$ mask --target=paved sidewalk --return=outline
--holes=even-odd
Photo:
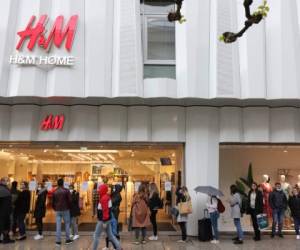
[[[219,249],[230,250],[240,249],[245,250],[293,250],[300,249],[300,240],[297,241],[294,236],[287,236],[283,239],[276,238],[272,240],[269,236],[264,236],[263,240],[259,242],[254,242],[250,236],[246,237],[245,244],[238,246],[233,245],[229,237],[224,237],[219,245],[214,245],[210,243],[203,243],[196,240],[197,239],[191,240],[187,243],[177,243],[178,237],[170,236],[162,236],[158,242],[147,242],[147,244],[138,246],[132,244],[129,236],[127,236],[122,238],[122,247],[126,250],[194,250],[198,249],[209,250],[215,250]],[[34,241],[31,236],[25,241],[7,245],[0,244],[0,249],[28,250],[34,249],[43,250],[53,249],[51,250],[63,249],[78,250],[91,249],[92,244],[92,240],[91,236],[83,236],[72,244],[67,246],[63,244],[60,248],[55,246],[55,238],[52,236],[45,237],[45,239],[40,241]],[[99,250],[100,249],[104,248],[102,240]]]

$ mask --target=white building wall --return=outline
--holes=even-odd
[[[248,143],[300,143],[300,109],[292,108],[245,108],[229,107],[219,108],[195,106],[186,108],[174,106],[166,107],[133,106],[129,107],[113,105],[101,106],[86,106],[82,105],[70,106],[61,106],[57,105],[49,106],[23,105],[8,106],[0,105],[0,142],[38,141],[42,142],[57,141],[73,141],[110,142],[168,142],[185,143],[185,182],[190,191],[193,200],[194,212],[190,217],[188,230],[190,234],[197,235],[197,219],[202,217],[205,197],[194,193],[193,189],[198,185],[208,185],[219,186],[219,143],[229,142]],[[43,131],[39,129],[40,123],[49,113],[58,114],[64,114],[66,119],[63,131]]]
[[[53,96],[82,97],[134,97],[151,98],[158,97],[210,99],[214,98],[263,99],[298,99],[300,95],[299,83],[300,79],[300,15],[299,0],[268,0],[271,9],[269,16],[258,25],[254,25],[238,42],[228,45],[219,42],[218,37],[225,31],[238,31],[243,25],[245,19],[242,0],[184,0],[183,12],[187,20],[184,24],[176,24],[176,79],[142,79],[143,73],[139,0],[91,0],[87,1],[73,0],[27,0],[1,0],[0,16],[0,97],[28,96],[47,97]],[[76,65],[71,68],[56,67],[52,68],[21,67],[8,64],[9,55],[14,53],[18,37],[16,33],[25,28],[31,15],[39,16],[42,14],[49,15],[49,27],[57,16],[63,14],[67,20],[73,14],[79,14],[79,22],[71,55],[76,56]],[[48,55],[68,55],[63,48],[59,49],[53,47]],[[46,55],[40,48],[36,48],[32,54],[37,55]],[[253,8],[254,10],[261,1],[254,1]],[[25,48],[22,52],[28,54]]]

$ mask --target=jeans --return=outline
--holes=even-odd
[[[36,217],[36,223],[38,231],[38,234],[41,235],[43,234],[43,218],[42,217],[38,217],[37,219]]]
[[[143,228],[136,228],[134,229],[135,233],[135,236],[136,240],[139,240],[140,236],[140,232],[142,232],[142,240],[145,240],[146,236],[146,227],[141,227]]]
[[[156,221],[157,210],[151,210],[150,220],[152,224],[153,228],[153,235],[156,236],[157,236],[157,219]]]
[[[283,209],[273,209],[272,213],[273,217],[272,230],[272,235],[275,235],[276,231],[276,226],[278,223],[278,234],[282,234],[282,230],[284,215],[285,210]]]
[[[116,250],[120,250],[121,249],[120,244],[116,237],[112,234],[111,225],[110,221],[105,222],[101,221],[98,221],[96,227],[94,235],[93,248],[91,249],[96,250],[97,250],[99,242],[99,239],[103,230],[105,230],[107,235],[109,239],[113,244],[116,249]]]
[[[293,217],[294,222],[294,226],[296,234],[296,235],[300,235],[299,232],[300,222],[300,218],[296,217]]]
[[[216,210],[215,212],[211,213],[210,214],[210,218],[212,226],[214,238],[215,240],[219,240],[218,222],[219,214]]]
[[[70,229],[72,229],[72,232],[74,236],[77,235],[78,235],[78,230],[77,217],[71,217],[71,222]]]
[[[185,241],[186,241],[187,237],[187,235],[186,222],[178,222],[179,225],[181,229],[182,235],[182,240]]]
[[[22,236],[26,235],[26,231],[25,220],[26,214],[18,214],[17,219],[17,220],[19,231],[20,236]]]
[[[93,202],[93,216],[97,215],[97,209],[98,203],[97,202]]]
[[[255,239],[259,239],[261,238],[260,233],[259,227],[257,221],[257,214],[254,209],[250,208],[250,211],[249,211],[251,218],[254,231],[255,235]]]
[[[239,240],[243,240],[243,231],[241,225],[240,218],[234,218],[234,224],[236,228],[237,232],[237,233]]]
[[[62,218],[63,220],[65,225],[66,239],[66,240],[70,240],[70,211],[68,210],[64,211],[57,211],[56,214],[56,242],[61,242],[61,228]]]

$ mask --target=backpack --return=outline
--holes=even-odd
[[[217,204],[217,209],[219,213],[224,213],[225,211],[225,207],[220,199],[217,198],[218,203]]]
[[[248,197],[244,195],[240,194],[241,200],[240,211],[241,215],[245,214],[248,210]]]

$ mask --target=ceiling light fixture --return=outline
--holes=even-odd
[[[98,154],[99,157],[103,160],[107,160],[107,157],[103,156],[102,154]]]
[[[59,151],[66,153],[108,153],[113,154],[118,153],[118,150],[92,150],[86,149],[88,150],[83,151],[76,149],[62,149]]]
[[[114,158],[111,154],[107,154],[107,158],[108,156],[111,160],[115,161],[115,156]]]

